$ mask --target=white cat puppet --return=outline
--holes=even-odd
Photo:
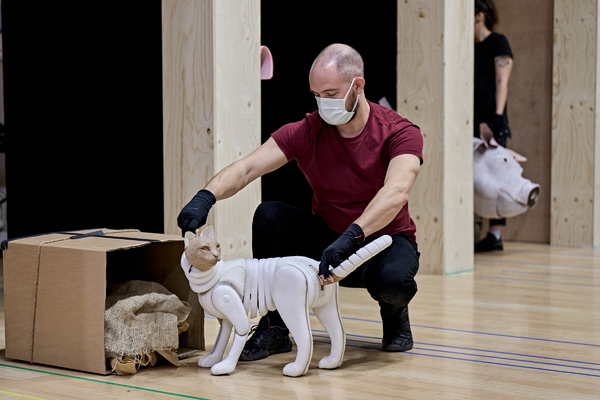
[[[339,283],[322,285],[318,276],[319,261],[299,256],[262,259],[246,259],[238,258],[225,261],[220,261],[220,246],[214,239],[213,227],[208,227],[188,242],[182,256],[181,265],[193,291],[198,293],[199,302],[206,311],[218,319],[221,326],[212,351],[202,356],[197,363],[201,367],[210,367],[213,375],[229,374],[234,371],[250,330],[249,313],[255,319],[257,310],[262,317],[267,311],[277,309],[296,342],[297,354],[295,361],[286,365],[283,370],[284,375],[296,377],[307,373],[313,352],[313,341],[309,315],[310,308],[326,330],[331,340],[331,353],[319,361],[318,368],[333,369],[341,365],[345,349],[346,338],[338,301]],[[343,278],[363,263],[390,245],[392,241],[390,236],[384,235],[362,248],[339,266],[331,270],[336,277]],[[227,357],[223,357],[233,326],[234,339]]]

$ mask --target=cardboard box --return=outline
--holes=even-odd
[[[107,284],[124,282],[130,279],[148,280],[160,283],[181,299],[191,304],[192,310],[188,320],[191,328],[180,336],[180,348],[204,350],[203,322],[204,314],[180,266],[180,260],[184,247],[183,239],[178,236],[104,229],[72,232],[61,232],[12,240],[5,244],[3,264],[4,268],[6,357],[26,361],[101,374],[107,374],[104,344],[104,318]]]

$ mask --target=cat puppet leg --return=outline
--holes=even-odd
[[[342,362],[345,349],[346,339],[344,327],[339,306],[339,285],[336,284],[327,303],[320,307],[312,307],[313,311],[326,330],[331,340],[331,350],[329,355],[321,359],[319,363],[319,368],[330,369],[339,367]],[[332,273],[341,278],[345,277],[365,262],[369,260],[386,248],[391,245],[393,239],[388,235],[383,235],[360,249],[337,267],[332,270]]]
[[[277,309],[286,325],[295,339],[297,350],[297,355],[295,361],[286,365],[283,370],[284,375],[294,377],[304,375],[308,370],[310,362],[312,358],[313,346],[313,338],[309,318],[307,298],[306,299],[308,289],[305,275],[295,267],[289,266],[283,266],[275,273],[272,291],[272,296]]]
[[[228,320],[224,319],[219,319],[220,329],[216,339],[215,343],[211,352],[204,355],[199,359],[198,364],[199,367],[207,368],[211,367],[222,360],[224,352],[226,348],[229,338],[231,334],[231,330],[233,325]]]
[[[334,284],[331,288],[332,292],[329,300],[324,306],[312,309],[316,316],[327,332],[331,340],[331,347],[330,354],[320,360],[318,367],[324,369],[334,369],[341,366],[345,350],[346,341],[346,337],[343,323],[339,306],[339,286]]]
[[[246,311],[241,301],[239,294],[230,286],[224,285],[214,289],[211,297],[214,308],[228,320],[234,326],[234,336],[232,345],[226,358],[222,361],[212,366],[211,371],[212,375],[219,375],[228,374],[234,371],[241,353],[244,347],[250,327],[250,325]],[[225,322],[221,328],[225,329]],[[223,337],[219,334],[219,341]]]

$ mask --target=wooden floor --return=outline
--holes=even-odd
[[[180,398],[203,399],[374,399],[389,398],[416,399],[600,399],[600,250],[581,250],[517,243],[505,243],[505,251],[476,256],[476,271],[454,276],[418,275],[419,291],[409,308],[415,342],[414,350],[406,353],[385,353],[380,350],[381,324],[377,305],[364,290],[341,288],[342,311],[348,336],[348,342],[343,366],[336,370],[318,370],[317,363],[329,350],[328,339],[319,323],[312,316],[315,350],[309,374],[298,379],[282,376],[282,367],[294,359],[295,351],[252,363],[239,363],[235,372],[229,376],[211,376],[209,370],[196,367],[197,357],[189,359],[184,367],[163,366],[143,369],[133,376],[101,376],[5,359],[4,350],[0,350],[0,399],[175,399]],[[216,320],[206,319],[207,347],[211,347],[218,328]],[[4,349],[4,306],[0,301],[0,349]]]

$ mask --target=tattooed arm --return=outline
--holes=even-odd
[[[508,87],[508,83],[513,65],[513,61],[511,57],[506,55],[501,56],[494,57],[495,69],[496,99],[496,109],[495,111],[497,115],[503,115],[507,99]]]

